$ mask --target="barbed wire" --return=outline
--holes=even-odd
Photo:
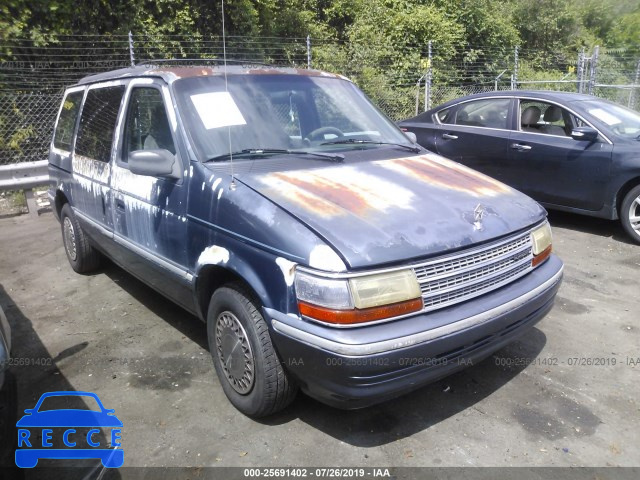
[[[575,52],[550,52],[539,49],[518,49],[517,56],[513,46],[455,45],[408,44],[394,50],[382,41],[377,44],[347,44],[333,39],[300,37],[257,37],[227,36],[227,57],[233,59],[302,68],[312,67],[343,74],[356,82],[391,119],[398,120],[413,116],[418,112],[457,97],[494,90],[504,90],[519,86],[528,88],[527,80],[545,81],[534,84],[535,88],[577,91],[578,85],[589,86],[586,77],[579,77],[581,66],[593,56],[593,50],[585,48]],[[64,89],[88,75],[130,66],[133,59],[138,65],[151,60],[174,59],[192,59],[205,62],[223,56],[222,38],[168,34],[102,35],[77,34],[45,37],[37,42],[29,38],[16,38],[0,41],[0,164],[46,159],[56,115]],[[597,61],[597,78],[600,83],[619,87],[598,87],[595,82],[591,87],[592,93],[631,106],[639,106],[638,89],[629,87],[638,83],[640,72],[640,47],[602,47]],[[423,81],[430,77],[428,92]]]

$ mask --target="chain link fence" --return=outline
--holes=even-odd
[[[4,91],[0,93],[0,164],[9,164],[27,161],[35,161],[47,158],[49,145],[53,132],[53,127],[60,104],[61,94],[30,92],[25,93]]]
[[[227,37],[226,42],[227,59],[303,68],[313,67],[346,75],[365,91],[383,113],[396,122],[455,98],[475,93],[518,88],[585,92],[607,98],[632,108],[640,108],[640,49],[584,49],[572,55],[506,48],[467,47],[453,51],[435,44],[411,46],[397,52],[372,45],[348,45],[330,40],[299,38]],[[56,116],[64,88],[87,75],[155,60],[191,59],[204,62],[223,58],[222,38],[141,35],[117,36],[79,35],[57,38],[47,43],[36,43],[28,39],[0,43],[0,164],[46,159]]]

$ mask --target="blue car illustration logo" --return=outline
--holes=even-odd
[[[123,465],[124,454],[120,444],[122,423],[115,415],[113,409],[105,409],[98,396],[91,392],[62,391],[46,393],[42,395],[33,409],[25,409],[25,415],[17,422],[18,432],[18,447],[15,453],[16,466],[23,468],[34,468],[40,459],[100,459],[105,468],[117,468]],[[41,411],[43,402],[53,397],[69,397],[55,399],[56,401],[73,400],[82,400],[77,397],[89,397],[99,406],[99,411],[86,409],[62,408]],[[100,444],[99,437],[101,429],[110,429],[110,446]],[[53,439],[63,442],[65,448],[53,448]]]

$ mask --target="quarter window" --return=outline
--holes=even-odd
[[[113,87],[97,88],[89,90],[82,111],[76,145],[75,153],[104,162],[109,162],[111,152],[113,137],[120,105],[125,88],[123,85]]]
[[[130,151],[142,150],[165,149],[172,153],[176,153],[169,123],[165,108],[161,91],[155,88],[145,87],[139,87],[132,90],[127,111],[126,128],[123,161],[127,162]]]
[[[450,108],[446,108],[436,113],[436,115],[438,119],[441,123],[452,123],[451,121],[447,121],[447,119],[451,110]]]
[[[460,125],[502,129],[507,129],[507,120],[511,99],[489,99],[469,102],[463,104],[459,107],[454,115],[447,115],[445,123]]]
[[[63,102],[54,137],[54,146],[62,150],[71,151],[72,140],[78,114],[84,93],[83,91],[76,91],[68,94]]]

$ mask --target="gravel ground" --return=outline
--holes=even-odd
[[[222,394],[207,350],[205,325],[109,262],[96,275],[76,275],[68,265],[62,246],[59,226],[51,212],[34,219],[27,215],[0,218],[0,302],[14,330],[14,363],[8,385],[1,397],[3,462],[13,463],[13,447],[7,439],[15,437],[15,422],[25,408],[31,408],[43,392],[59,390],[93,391],[122,420],[125,466],[451,466],[640,466],[640,415],[639,392],[640,337],[638,283],[640,276],[640,247],[629,243],[617,223],[552,212],[556,251],[566,264],[565,279],[554,308],[528,335],[478,365],[394,401],[360,411],[337,411],[302,395],[284,413],[258,422],[237,413]]]

